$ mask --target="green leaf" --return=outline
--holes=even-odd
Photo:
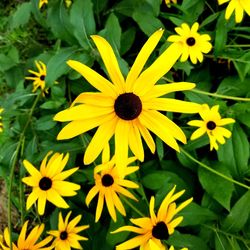
[[[36,121],[36,130],[44,131],[49,130],[55,126],[57,122],[53,121],[53,116],[55,115],[46,115],[44,116],[43,116],[39,119]]]
[[[13,67],[14,65],[15,67],[16,62],[12,59],[4,54],[0,54],[0,71],[2,71],[2,72],[7,70]]]
[[[158,16],[160,12],[160,6],[162,1],[160,0],[146,0],[147,3],[151,5],[153,11],[153,15],[156,16]]]
[[[244,55],[234,60],[233,58],[232,61],[236,69],[241,80],[241,81],[245,81],[244,80],[246,76],[250,71],[250,52],[246,53],[244,53]]]
[[[40,107],[43,109],[56,109],[63,105],[64,102],[65,104],[66,99],[64,98],[59,98],[56,100],[44,102]]]
[[[183,1],[181,7],[180,7],[183,11],[183,20],[184,20],[188,21],[190,25],[194,23],[202,13],[204,9],[205,5],[205,0],[185,0],[187,1]]]
[[[222,224],[222,227],[225,231],[230,232],[238,232],[241,230],[242,230],[248,219],[250,214],[249,208],[250,200],[250,190],[249,190],[238,200],[232,208],[229,214],[226,218]]]
[[[227,180],[226,180],[219,176],[205,169],[199,167],[198,171],[198,175],[200,182],[202,186],[210,196],[211,196],[225,208],[229,211],[230,209],[230,203],[233,191],[234,191],[234,187],[233,183]],[[231,177],[227,168],[221,164],[219,164],[215,162],[214,163],[210,162],[209,165],[213,167],[214,169],[228,177],[232,178]]]
[[[132,46],[135,39],[136,33],[136,29],[133,27],[131,27],[121,34],[121,45],[120,54],[122,55],[126,53]]]
[[[225,250],[232,249],[229,242],[227,237],[224,235],[215,231],[215,250]]]
[[[145,1],[141,0],[123,0],[117,4],[114,9],[119,13],[120,13],[126,16],[132,17],[134,10],[139,9],[140,9],[141,5],[145,4]]]
[[[204,19],[200,25],[200,29],[201,28],[211,23],[217,19],[220,13],[218,12],[211,15],[209,15],[205,20]]]

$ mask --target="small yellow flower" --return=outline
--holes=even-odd
[[[240,23],[243,19],[244,14],[244,10],[250,17],[250,1],[248,0],[218,0],[219,5],[223,4],[227,2],[229,2],[229,3],[226,9],[225,18],[227,21],[231,16],[232,14],[235,10],[235,19],[236,23]]]
[[[124,250],[133,249],[140,246],[140,250],[145,249],[149,249],[162,250],[167,248],[162,244],[161,240],[167,240],[169,236],[173,234],[175,228],[180,224],[184,217],[181,216],[174,218],[176,214],[184,208],[190,203],[191,203],[193,198],[188,199],[182,203],[177,207],[175,201],[186,191],[184,190],[174,194],[176,186],[167,195],[162,202],[158,211],[157,216],[154,211],[155,198],[151,196],[149,208],[150,217],[146,217],[134,219],[129,219],[136,226],[124,226],[119,228],[111,233],[116,233],[120,232],[127,231],[133,232],[139,234],[139,235],[127,241],[116,246],[116,250]]]
[[[65,0],[66,7],[69,8],[71,6],[72,2],[71,0]]]
[[[212,40],[208,34],[202,34],[202,35],[197,32],[199,27],[199,25],[197,22],[193,24],[191,28],[185,23],[182,24],[181,27],[176,27],[175,30],[178,34],[179,35],[173,35],[169,36],[167,40],[171,42],[178,43],[181,45],[181,52],[182,54],[180,59],[181,63],[185,61],[190,57],[192,63],[197,64],[197,58],[199,62],[203,62],[203,53],[208,53],[212,48],[212,44],[208,41]]]
[[[222,126],[235,122],[235,120],[231,118],[221,118],[219,111],[218,113],[219,107],[219,105],[215,105],[210,109],[208,105],[206,104],[202,104],[203,108],[202,109],[199,113],[201,117],[204,120],[193,120],[187,123],[189,124],[187,125],[199,127],[191,136],[191,140],[195,140],[203,135],[207,132],[210,142],[210,149],[211,151],[214,147],[217,151],[218,150],[218,146],[217,141],[221,144],[225,144],[225,140],[224,137],[229,138],[231,137],[231,132],[223,127]]]
[[[43,95],[48,94],[48,88],[45,87],[46,68],[46,65],[41,61],[35,61],[36,66],[38,70],[38,72],[36,72],[32,70],[27,70],[31,73],[35,75],[36,76],[30,77],[25,77],[25,79],[29,80],[33,80],[33,88],[32,92],[34,92],[40,87],[43,94]]]
[[[58,225],[58,230],[52,230],[48,232],[51,235],[55,237],[55,239],[52,244],[55,248],[55,250],[70,250],[71,248],[78,249],[82,249],[81,245],[80,245],[79,241],[84,240],[88,240],[87,238],[79,235],[78,233],[90,227],[88,226],[90,225],[78,226],[77,225],[80,221],[82,216],[80,215],[79,215],[70,221],[69,220],[70,214],[71,216],[71,210],[67,215],[64,221],[62,215],[61,211],[59,214]]]
[[[166,3],[167,7],[171,7],[171,2],[174,2],[172,3],[177,4],[177,0],[165,0],[165,5]]]
[[[5,110],[2,108],[0,108],[0,134],[3,130],[3,126],[1,113]]]
[[[49,246],[45,247],[54,238],[51,236],[49,236],[39,242],[37,242],[40,238],[40,237],[43,232],[44,228],[44,223],[39,226],[35,226],[31,231],[27,237],[26,236],[27,231],[28,221],[26,221],[23,226],[19,235],[17,243],[18,244],[12,243],[12,249],[15,250],[49,250],[53,248],[53,246]],[[10,237],[9,233],[8,228],[5,228],[4,233],[4,240],[6,244],[5,246],[0,240],[0,245],[3,250],[10,250]]]
[[[48,4],[48,0],[39,0],[39,9],[41,9],[44,4]]]
[[[69,182],[64,180],[78,170],[78,167],[74,168],[64,171],[63,170],[67,163],[69,158],[68,152],[64,158],[64,154],[55,153],[52,155],[48,162],[47,161],[48,157],[53,153],[49,152],[42,161],[39,172],[29,161],[25,160],[23,162],[24,166],[31,176],[22,178],[22,181],[27,185],[32,187],[32,191],[27,200],[26,206],[27,210],[38,200],[38,214],[43,215],[44,213],[47,199],[56,206],[62,208],[68,208],[69,206],[61,196],[67,196],[67,197],[76,195],[75,191],[80,189],[80,185]]]

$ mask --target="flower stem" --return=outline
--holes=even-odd
[[[192,156],[186,151],[182,148],[179,150],[184,154],[191,160],[196,163],[200,166],[222,178],[237,185],[245,188],[249,190],[250,188],[250,186],[248,186],[229,177],[219,172],[203,163],[199,161]]]
[[[18,144],[12,158],[11,162],[10,173],[8,191],[8,211],[7,209],[8,217],[8,226],[10,238],[10,250],[12,250],[12,233],[11,214],[11,210],[12,205],[11,201],[12,193],[13,180],[14,178],[15,168],[17,164],[20,151],[24,142],[26,129],[27,129],[30,122],[35,108],[41,95],[40,93],[36,98],[32,106],[28,115],[27,121],[20,135]]]
[[[250,100],[250,98],[237,97],[225,95],[213,93],[208,92],[196,89],[191,89],[193,90],[189,90],[196,93],[205,95],[210,96],[211,96],[224,99],[228,99],[238,101],[244,101],[249,102]]]
[[[128,206],[132,208],[132,210],[133,210],[139,215],[142,217],[145,217],[145,215],[140,211],[129,201],[128,200],[126,197],[122,196],[121,197],[121,198]]]

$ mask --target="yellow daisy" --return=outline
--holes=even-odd
[[[191,198],[182,203],[177,207],[175,201],[186,191],[184,190],[174,194],[176,186],[166,195],[166,196],[162,202],[158,211],[157,216],[154,211],[155,198],[151,196],[149,208],[150,217],[146,217],[134,219],[129,219],[135,226],[123,226],[112,232],[112,233],[116,233],[120,232],[127,231],[133,232],[139,234],[139,235],[120,244],[115,248],[118,250],[122,250],[133,249],[140,246],[140,250],[145,249],[143,250],[155,249],[159,250],[166,249],[165,245],[162,244],[161,240],[167,240],[170,235],[174,233],[174,229],[180,224],[184,217],[181,216],[174,218],[176,214],[184,208],[190,203],[191,203],[193,198]]]
[[[98,221],[101,215],[103,209],[104,201],[105,200],[109,213],[113,220],[116,221],[116,212],[115,207],[123,216],[127,215],[125,209],[120,199],[119,195],[123,195],[127,197],[132,199],[137,200],[133,194],[125,188],[138,188],[138,185],[132,181],[124,179],[126,176],[138,170],[140,167],[134,166],[126,167],[135,160],[135,157],[128,158],[126,162],[127,162],[125,170],[123,172],[119,171],[119,166],[116,164],[115,157],[113,157],[110,162],[108,158],[103,164],[96,166],[94,173],[95,185],[89,192],[86,197],[86,203],[88,207],[93,198],[98,194],[98,201],[96,210],[95,221],[96,222]]]
[[[202,35],[197,32],[199,27],[199,25],[196,21],[191,28],[185,23],[182,24],[181,27],[176,27],[175,30],[178,35],[173,35],[169,36],[167,40],[171,42],[178,43],[180,44],[181,48],[181,56],[180,61],[183,62],[185,61],[190,57],[192,63],[197,64],[197,58],[199,62],[203,62],[203,53],[208,53],[212,48],[212,44],[208,41],[212,40],[208,34],[202,34]]]
[[[52,230],[48,232],[49,234],[54,236],[55,240],[53,241],[53,245],[55,248],[55,250],[69,250],[72,248],[71,247],[75,249],[82,249],[81,245],[80,245],[79,241],[84,240],[88,240],[87,238],[79,235],[78,233],[90,227],[88,226],[90,225],[78,226],[77,225],[80,221],[82,216],[80,215],[79,215],[70,221],[69,220],[70,214],[71,216],[71,210],[67,215],[64,221],[62,215],[61,211],[59,214],[58,229],[59,230]]]
[[[5,110],[2,108],[0,108],[0,134],[3,130],[3,126],[1,113]]]
[[[27,237],[26,236],[27,231],[28,221],[26,221],[23,226],[19,235],[17,243],[18,244],[12,243],[12,249],[15,250],[49,250],[53,248],[53,246],[45,246],[54,238],[51,236],[49,236],[39,242],[37,242],[42,234],[44,229],[44,223],[39,226],[35,226],[31,231]],[[4,244],[0,242],[0,245],[3,250],[10,250],[10,237],[8,229],[9,228],[5,228],[4,233],[4,240],[6,244]]]
[[[166,3],[167,7],[171,7],[171,2],[175,4],[177,4],[177,0],[165,0],[165,5]]]
[[[147,60],[162,36],[164,30],[158,30],[147,41],[139,53],[125,81],[120,69],[119,65],[112,48],[108,42],[103,38],[97,35],[91,36],[99,51],[111,80],[108,80],[87,66],[77,61],[69,60],[68,65],[80,73],[93,86],[101,92],[95,93],[89,92],[80,94],[69,108],[56,114],[54,120],[62,122],[70,122],[60,132],[56,138],[59,140],[72,138],[96,127],[98,128],[87,148],[84,157],[84,163],[89,164],[93,162],[101,152],[114,134],[115,142],[115,152],[117,164],[121,166],[126,162],[129,147],[139,161],[144,160],[144,151],[141,137],[143,137],[151,152],[155,152],[155,143],[149,131],[154,132],[162,141],[179,152],[179,147],[176,140],[186,143],[186,138],[184,133],[177,125],[164,115],[157,110],[164,111],[188,113],[195,113],[199,111],[201,105],[171,98],[158,98],[171,92],[187,90],[194,88],[195,84],[186,82],[156,85],[157,81],[168,72],[180,56],[180,48],[179,44],[173,44],[164,52],[146,69],[142,72],[144,66]]]
[[[41,9],[44,4],[48,4],[48,0],[39,0],[39,9]]]
[[[40,87],[43,94],[43,95],[48,94],[48,88],[45,87],[46,68],[46,65],[41,61],[35,61],[36,66],[38,70],[38,72],[36,72],[32,70],[27,70],[31,73],[35,75],[36,76],[30,77],[25,77],[25,79],[29,80],[33,80],[33,87],[32,92],[38,91],[36,90]]]
[[[219,105],[215,105],[210,109],[208,105],[203,103],[202,108],[202,109],[199,113],[201,117],[204,120],[193,120],[189,122],[188,121],[188,125],[199,127],[191,136],[191,140],[195,140],[203,135],[207,132],[210,142],[210,149],[211,151],[214,147],[217,151],[218,150],[218,146],[217,141],[221,144],[225,144],[225,140],[224,137],[229,138],[231,137],[231,132],[223,127],[222,126],[235,122],[235,120],[231,118],[221,118],[221,114],[217,111],[219,110]]]
[[[69,158],[68,152],[64,158],[64,154],[55,153],[52,155],[48,162],[47,161],[48,157],[53,153],[49,152],[42,161],[39,172],[29,161],[25,160],[23,162],[24,166],[31,176],[22,178],[22,181],[27,185],[32,187],[32,191],[27,200],[26,206],[27,210],[38,200],[38,214],[43,215],[45,210],[46,200],[54,204],[55,206],[63,208],[68,208],[69,206],[61,196],[72,196],[77,195],[75,191],[80,189],[80,185],[69,182],[64,180],[78,170],[78,167],[69,170],[63,171],[63,170],[67,163]]]
[[[244,10],[250,17],[250,1],[248,0],[218,0],[219,5],[223,4],[227,2],[229,2],[229,3],[226,9],[225,18],[227,21],[231,16],[232,14],[235,10],[235,19],[236,23],[240,23],[243,19],[244,14]]]

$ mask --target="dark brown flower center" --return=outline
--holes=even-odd
[[[166,225],[162,220],[161,222],[159,222],[153,227],[152,232],[153,237],[154,237],[161,240],[167,240],[169,237],[168,229]]]
[[[40,78],[41,81],[44,81],[45,79],[45,75],[41,75]]]
[[[142,110],[142,104],[140,98],[136,95],[132,93],[126,93],[119,95],[115,102],[114,107],[117,116],[124,120],[132,120],[138,117],[140,114]]]
[[[195,45],[195,41],[196,43],[195,38],[191,37],[190,37],[186,40],[187,45],[191,46]]]
[[[108,174],[105,174],[102,178],[102,185],[106,187],[107,187],[111,186],[114,182],[114,180],[112,176]]]
[[[42,189],[44,191],[46,191],[50,189],[52,185],[52,181],[51,179],[47,177],[43,177],[39,182],[39,186],[41,190]]]
[[[206,127],[207,125],[207,129],[212,130],[213,130],[217,127],[216,126],[215,122],[211,121],[209,121],[208,123],[207,121]]]
[[[66,240],[68,236],[68,233],[66,231],[62,231],[60,234],[60,239],[62,240]]]

